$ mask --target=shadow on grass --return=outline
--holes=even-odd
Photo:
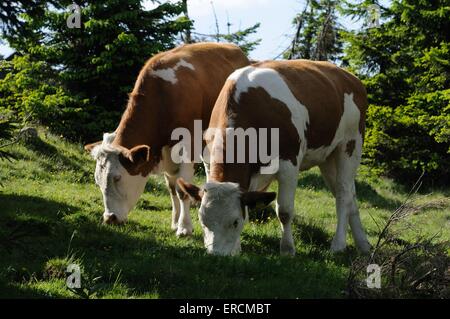
[[[359,202],[364,202],[368,203],[373,206],[384,209],[391,210],[395,209],[402,204],[400,201],[385,197],[379,194],[371,185],[366,182],[362,181],[356,181],[356,190],[357,198]],[[308,187],[318,190],[324,190],[329,191],[327,186],[325,184],[321,175],[304,173],[300,175],[297,184],[299,188]],[[331,197],[331,191],[330,194]]]
[[[33,196],[6,194],[0,194],[0,249],[4,249],[9,254],[24,254],[25,256],[33,258],[40,254],[36,252],[35,247],[39,247],[50,238],[54,238],[55,232],[58,228],[58,219],[64,216],[77,211],[77,207]]]
[[[244,255],[236,257],[222,257],[205,255],[201,234],[197,234],[191,239],[177,239],[169,228],[166,233],[132,221],[123,226],[117,227],[102,225],[98,215],[73,206],[40,198],[21,195],[0,195],[0,229],[7,234],[16,227],[23,227],[26,235],[22,243],[25,248],[14,246],[8,250],[0,245],[0,254],[8,256],[0,260],[0,296],[44,298],[50,296],[46,289],[34,289],[29,282],[46,282],[57,278],[62,286],[65,275],[55,278],[47,270],[49,260],[67,260],[69,252],[76,262],[80,262],[85,272],[91,277],[100,277],[99,282],[103,288],[98,291],[97,297],[108,295],[116,286],[116,280],[125,292],[121,292],[120,296],[151,295],[163,298],[252,298],[339,297],[345,282],[345,274],[335,266],[305,255],[294,258],[283,258],[278,256],[278,237],[254,238],[250,242],[259,241],[260,246],[244,247]],[[51,297],[59,297],[57,288]]]
[[[330,250],[332,237],[320,227],[314,225],[310,223],[295,220],[293,223],[294,243],[297,248],[296,255],[294,259],[306,261],[314,261],[320,264],[330,263],[343,267],[347,267],[351,264],[351,260],[360,255],[360,254],[353,245],[348,246],[344,252],[334,254]],[[249,234],[243,233],[242,248],[244,252],[249,252],[253,254],[274,255],[276,256],[280,254],[279,248],[281,236],[273,236],[261,233],[255,233]]]
[[[146,199],[141,198],[138,202],[136,206],[136,208],[148,211],[162,211],[167,210],[171,211],[172,207],[170,205],[156,206],[152,204],[152,202]]]
[[[322,250],[327,250],[330,246],[332,238],[324,229],[311,223],[298,218],[293,221],[292,225],[295,241],[301,240],[301,244],[315,247]],[[249,251],[254,253],[269,254],[279,254],[280,236],[270,236],[263,233],[253,233],[251,234],[243,233],[243,240],[242,247],[243,251]]]
[[[297,235],[301,240],[304,243],[315,246],[322,249],[328,249],[330,246],[332,238],[323,228],[313,224],[314,223],[304,221],[304,220],[298,218],[293,221],[293,226],[296,231]]]
[[[315,220],[297,216],[293,221],[292,226],[294,238],[294,242],[297,247],[297,257],[304,259],[314,260],[322,262],[326,260],[331,260],[337,265],[347,267],[350,265],[352,260],[362,254],[356,249],[353,237],[349,231],[348,235],[351,240],[345,251],[338,253],[332,253],[330,249],[333,236],[325,230],[322,226],[315,224]],[[279,254],[280,234],[275,236],[262,233],[243,233],[243,237],[242,248],[244,252],[247,251],[257,254],[270,254],[275,255]]]
[[[249,219],[250,221],[260,223],[264,223],[270,220],[270,219],[277,218],[276,211],[274,207],[270,205],[264,208],[256,210],[250,210],[249,213]]]

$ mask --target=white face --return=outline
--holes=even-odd
[[[95,182],[100,187],[103,197],[105,212],[104,210],[103,218],[106,223],[121,223],[126,221],[129,212],[134,207],[143,191],[146,184],[147,178],[139,174],[132,176],[128,172],[119,161],[119,152],[115,152],[110,150],[106,151],[101,149],[102,146],[98,146],[101,148],[95,152],[96,165],[95,176]]]
[[[245,220],[240,198],[240,193],[238,185],[234,183],[207,183],[204,188],[204,193],[199,211],[199,217],[204,233],[204,243],[208,253],[218,255],[234,255],[239,253],[241,249],[240,244],[240,235],[242,231]]]

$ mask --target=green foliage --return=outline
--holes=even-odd
[[[17,56],[10,62],[3,61],[1,68],[9,70],[5,77],[0,80],[0,112],[9,114],[18,119],[37,122],[38,121],[44,125],[51,127],[53,131],[74,140],[88,131],[94,132],[95,130],[90,125],[94,119],[91,115],[95,112],[89,113],[89,100],[73,95],[64,88],[57,72],[52,69],[45,61],[32,61],[29,55]]]
[[[447,183],[447,179],[450,174],[450,156],[446,155],[449,151],[450,100],[447,92],[447,96],[444,101],[448,104],[439,115],[431,116],[424,111],[418,108],[417,104],[410,104],[392,109],[391,107],[371,105],[368,112],[367,120],[368,126],[366,131],[364,159],[367,163],[381,168],[392,175],[406,182],[410,182],[419,177],[422,171],[426,172],[426,177],[429,183],[433,182],[437,184]]]
[[[0,160],[9,160],[14,159],[14,156],[9,152],[5,150],[5,147],[12,143],[11,141],[13,137],[13,133],[16,127],[15,126],[13,122],[9,119],[2,116],[1,118],[0,116]],[[0,187],[1,185],[1,180],[0,182]]]
[[[345,39],[350,43],[347,47],[344,62],[352,70],[359,74],[367,88],[370,106],[367,122],[367,128],[365,144],[365,159],[373,166],[381,168],[389,174],[408,182],[413,181],[425,170],[425,183],[446,183],[450,178],[450,90],[450,34],[444,30],[450,30],[450,0],[430,1],[395,0],[389,8],[382,8],[381,14],[383,22],[379,28],[364,29],[358,32],[346,32]],[[347,13],[364,18],[366,13],[359,6],[349,6]],[[365,0],[366,5],[374,2]]]
[[[6,32],[4,36],[12,47],[23,54],[23,60],[14,60],[13,71],[3,81],[4,90],[15,94],[2,103],[20,116],[26,113],[33,113],[35,118],[48,125],[55,131],[71,138],[97,139],[101,132],[113,130],[116,126],[126,103],[127,95],[131,90],[140,69],[146,60],[158,52],[172,48],[175,44],[176,36],[192,24],[189,20],[177,18],[182,12],[182,5],[178,3],[165,3],[150,11],[144,9],[139,0],[117,1],[113,0],[91,1],[80,1],[82,28],[67,28],[66,21],[71,13],[65,8],[72,2],[61,0],[45,8],[45,14],[34,14],[34,10],[21,14],[26,23],[20,26],[21,33]]]
[[[33,15],[44,14],[45,5],[53,4],[57,1],[49,0],[14,0],[10,1],[0,1],[0,29],[7,32],[20,32],[23,25],[24,21],[20,19],[21,14],[25,12],[32,12]]]
[[[260,23],[258,23],[246,29],[236,31],[236,32],[220,36],[227,42],[233,43],[239,46],[244,53],[248,54],[256,48],[260,43],[262,39],[251,40],[247,38],[250,36],[256,34],[260,26]]]
[[[13,123],[8,119],[3,117],[0,117],[0,141],[5,140],[9,140],[13,138],[13,131],[15,127]]]

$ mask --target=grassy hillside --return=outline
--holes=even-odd
[[[242,239],[243,253],[237,257],[218,257],[206,255],[202,245],[202,238],[195,208],[191,210],[195,225],[195,233],[192,238],[178,239],[170,229],[171,202],[161,177],[151,178],[144,193],[126,225],[117,227],[103,225],[100,220],[103,209],[101,194],[93,181],[94,163],[83,151],[81,145],[72,145],[41,130],[38,141],[16,144],[8,149],[18,158],[15,162],[0,161],[0,282],[0,297],[57,297],[136,298],[190,298],[243,297],[312,298],[345,297],[350,262],[358,255],[349,236],[350,248],[345,253],[334,255],[328,251],[336,222],[334,200],[325,187],[317,169],[300,175],[296,200],[296,215],[294,235],[298,254],[294,258],[280,257],[278,252],[280,229],[275,216],[253,216],[252,221],[246,225]],[[363,167],[359,173],[357,191],[363,223],[373,245],[383,223],[405,199],[409,190],[387,179],[375,178]],[[450,240],[450,189],[416,195],[415,205],[422,205],[422,212],[395,226],[403,229],[407,221],[411,226],[402,230],[400,238],[403,242],[413,242],[418,236],[429,237],[438,234],[434,241]],[[69,263],[79,263],[83,270],[82,281],[83,289],[74,292],[66,288],[66,268]]]

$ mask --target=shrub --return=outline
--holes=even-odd
[[[72,94],[65,88],[60,80],[58,73],[43,61],[34,61],[27,55],[15,57],[12,61],[2,61],[0,68],[7,75],[0,82],[0,113],[8,114],[18,121],[33,121],[48,127],[55,133],[73,140],[79,139],[81,137],[92,138],[100,136],[105,128],[112,128],[116,123],[120,112],[106,112],[90,103],[89,99]]]
[[[395,109],[385,106],[371,105],[368,110],[366,135],[365,140],[365,161],[373,166],[381,168],[389,174],[405,182],[411,182],[418,178],[421,173],[425,172],[425,182],[429,184],[442,184],[450,179],[450,90],[420,95],[413,95],[408,100],[408,104]]]

